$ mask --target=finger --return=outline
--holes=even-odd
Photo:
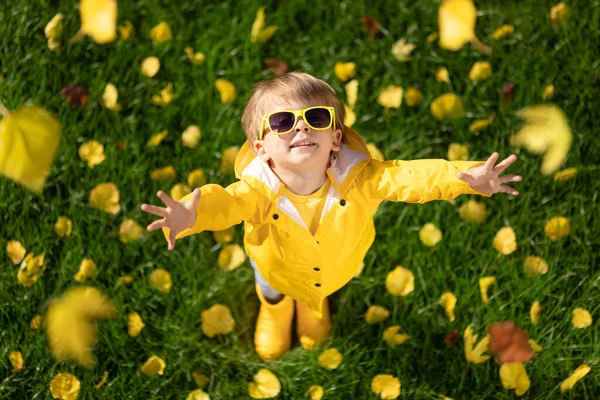
[[[513,163],[517,160],[517,156],[514,154],[512,154],[504,160],[502,161],[494,168],[494,172],[498,173],[499,174],[503,172],[505,170]]]
[[[499,153],[495,152],[486,160],[486,161],[484,165],[485,168],[489,170],[491,170],[499,157]]]
[[[501,192],[510,194],[514,196],[518,196],[519,194],[520,193],[516,190],[510,187],[505,185],[501,185],[500,188],[500,190]]]
[[[164,219],[160,219],[162,220],[157,220],[148,225],[147,228],[148,232],[151,232],[164,227],[167,227],[168,225],[167,221]]]
[[[193,206],[197,205],[201,195],[201,192],[199,188],[196,188],[192,193],[191,200],[191,204],[195,205]]]
[[[164,208],[152,205],[144,204],[141,207],[142,211],[148,212],[148,213],[159,216],[166,217],[168,214],[167,210]]]
[[[469,175],[458,171],[456,174],[457,177],[463,181],[469,184],[473,183],[472,182],[472,177]]]
[[[509,182],[518,182],[522,181],[522,176],[518,175],[511,174],[507,174],[499,177],[499,182],[502,184]]]
[[[177,202],[164,192],[159,190],[157,193],[157,195],[168,207],[172,207],[176,206]]]
[[[172,229],[170,232],[169,238],[168,249],[169,251],[173,251],[175,246],[176,239],[176,235],[174,231]]]

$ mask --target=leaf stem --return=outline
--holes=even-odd
[[[491,47],[486,45],[479,40],[476,36],[472,36],[474,37],[470,40],[471,45],[477,50],[483,54],[488,56],[492,54],[492,49]]]

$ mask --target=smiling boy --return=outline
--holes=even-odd
[[[500,155],[493,153],[487,161],[448,161],[440,159],[406,161],[392,160],[383,162],[372,159],[361,136],[344,125],[344,106],[327,83],[308,74],[295,72],[256,84],[241,121],[247,138],[236,159],[235,172],[239,180],[225,188],[215,184],[204,185],[177,202],[160,190],[157,195],[167,207],[144,204],[141,209],[162,218],[148,225],[148,232],[163,228],[169,250],[173,250],[176,240],[195,233],[220,230],[244,222],[244,247],[255,273],[257,293],[261,303],[255,334],[255,349],[263,360],[276,360],[290,349],[293,318],[296,313],[296,329],[303,347],[309,348],[325,339],[331,327],[327,297],[342,287],[354,277],[375,237],[373,215],[382,201],[422,203],[434,200],[450,200],[461,194],[479,194],[487,197],[501,192],[519,195],[504,183],[522,181],[521,175],[499,175],[517,159],[514,154],[494,166]]]

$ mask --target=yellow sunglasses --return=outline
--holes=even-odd
[[[325,130],[333,126],[334,131],[336,129],[335,122],[335,108],[326,106],[314,106],[305,109],[297,110],[286,110],[278,111],[267,114],[262,117],[259,135],[259,140],[263,139],[265,127],[269,128],[271,132],[277,135],[284,135],[292,131],[296,125],[298,117],[302,117],[306,124],[313,130]]]

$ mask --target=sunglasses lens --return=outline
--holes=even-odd
[[[321,129],[327,128],[331,123],[331,114],[329,110],[325,108],[315,108],[310,110],[305,113],[306,122],[314,128]]]
[[[290,112],[279,112],[274,114],[269,117],[269,122],[271,130],[275,133],[280,133],[289,131],[293,128],[295,120],[294,114]]]

